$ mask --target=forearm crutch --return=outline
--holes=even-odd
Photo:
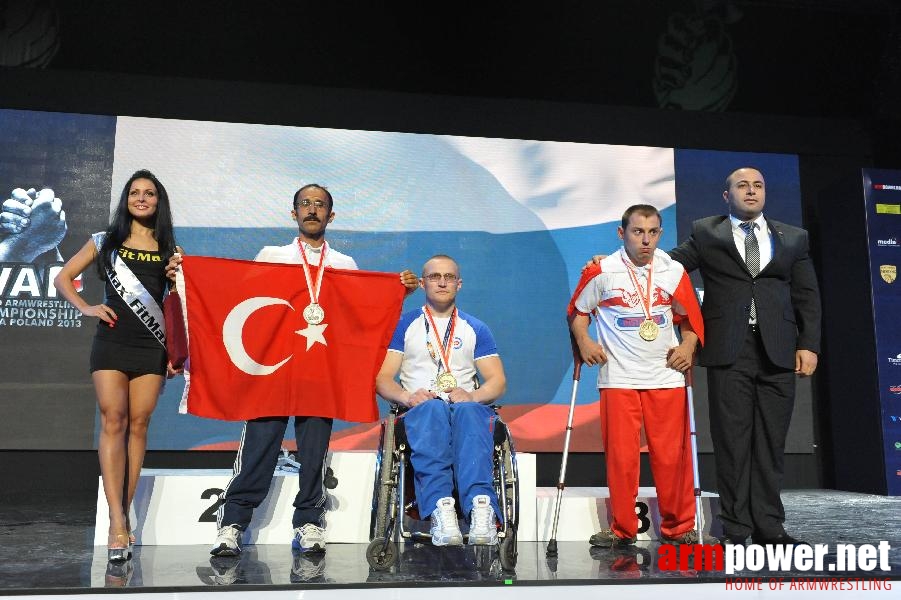
[[[690,437],[692,460],[693,482],[695,501],[695,523],[698,534],[699,544],[703,539],[704,521],[701,491],[699,479],[699,472],[696,425],[693,398],[693,368],[691,365],[685,374],[687,405],[689,419]]]
[[[557,492],[551,536],[547,546],[546,556],[553,559],[558,555],[556,536],[563,490],[565,486],[565,477],[574,413],[574,409],[580,376],[580,371],[582,362],[571,334],[570,338],[573,345],[574,364],[572,393],[569,408],[560,472],[557,487]]]

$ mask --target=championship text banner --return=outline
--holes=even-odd
[[[182,297],[188,335],[189,357],[181,411],[203,417],[226,420],[242,420],[270,416],[321,416],[356,422],[371,422],[380,418],[375,395],[375,378],[385,356],[388,343],[399,318],[405,291],[396,273],[325,269],[318,300],[325,317],[306,322],[303,311],[312,303],[302,266],[196,256],[185,256],[177,284]]]

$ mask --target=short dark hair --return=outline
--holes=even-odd
[[[730,172],[726,177],[724,181],[724,191],[728,191],[731,185],[730,181],[732,177],[738,170],[749,169],[754,170],[763,175],[762,171],[758,168],[753,166],[745,166],[743,167],[739,167]]]
[[[293,207],[295,211],[297,208],[301,193],[304,191],[311,188],[315,188],[320,190],[325,193],[329,203],[329,213],[333,208],[333,200],[332,196],[326,187],[317,183],[310,183],[302,187],[294,194],[293,201]]]
[[[663,224],[662,217],[659,211],[653,206],[645,204],[637,204],[631,206],[626,209],[622,216],[621,225],[624,231],[628,226],[629,220],[632,215],[636,213],[642,216],[649,217],[655,216],[658,218],[660,226]]]

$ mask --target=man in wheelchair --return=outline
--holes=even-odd
[[[493,430],[497,414],[490,405],[506,391],[506,379],[493,335],[483,322],[457,309],[455,299],[462,285],[458,264],[448,255],[435,255],[424,264],[420,283],[426,294],[426,306],[402,315],[389,346],[387,354],[376,380],[377,393],[386,400],[409,410],[403,416],[411,453],[415,493],[421,518],[430,517],[432,541],[435,546],[461,546],[463,542],[453,496],[455,486],[463,509],[469,508],[469,545],[496,545],[498,541],[496,515],[502,515],[493,486]]]

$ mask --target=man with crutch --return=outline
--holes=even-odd
[[[569,325],[583,363],[600,366],[598,377],[603,445],[605,450],[612,517],[611,525],[590,537],[592,547],[616,547],[635,543],[638,525],[635,511],[640,469],[640,430],[644,423],[661,516],[660,542],[674,544],[692,544],[700,542],[695,526],[693,460],[684,374],[691,366],[696,346],[703,343],[703,322],[694,289],[683,267],[657,248],[662,231],[662,219],[656,208],[648,205],[633,205],[624,212],[618,234],[624,245],[618,250],[584,272],[568,307]],[[587,332],[592,314],[596,318],[597,341]]]

